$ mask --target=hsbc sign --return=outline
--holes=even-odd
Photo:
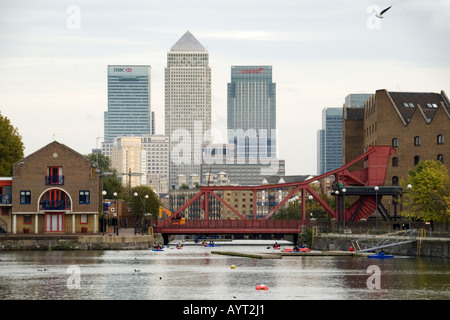
[[[113,71],[116,72],[131,72],[132,70],[132,68],[124,68],[117,67],[113,68]]]

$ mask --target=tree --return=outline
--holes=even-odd
[[[132,188],[131,193],[132,197],[130,200],[133,214],[137,217],[144,217],[146,213],[150,213],[154,218],[157,218],[159,213],[159,207],[160,205],[158,197],[154,191],[150,187],[146,186],[140,186]]]
[[[111,168],[110,163],[110,158],[107,156],[103,154],[95,153],[92,153],[85,155],[85,157],[96,165],[96,169],[100,177],[109,176],[117,176],[117,172],[116,170]]]
[[[21,136],[19,135],[18,130],[11,125],[10,121],[7,117],[3,117],[0,112],[0,176],[12,176],[12,165],[24,157],[24,147]]]
[[[408,202],[406,205],[407,209],[402,212],[405,217],[417,220],[443,222],[447,222],[450,205],[449,201],[450,193],[450,181],[446,167],[439,161],[426,160],[419,162],[415,170],[410,170],[407,179],[401,182],[403,190],[408,191]],[[408,185],[412,185],[409,190]]]

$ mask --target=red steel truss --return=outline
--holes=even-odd
[[[201,186],[199,192],[171,215],[168,219],[175,217],[199,199],[203,202],[202,207],[204,211],[204,220],[209,220],[209,195],[213,196],[238,217],[243,220],[248,220],[231,206],[214,191],[223,190],[244,190],[253,192],[253,220],[257,220],[257,191],[263,190],[285,188],[291,188],[291,191],[263,218],[258,220],[267,220],[278,210],[292,197],[297,193],[301,191],[302,220],[305,220],[306,206],[305,198],[307,193],[311,195],[332,217],[339,220],[343,219],[348,220],[353,219],[358,220],[364,218],[368,218],[374,211],[376,207],[376,201],[374,196],[368,201],[361,201],[359,200],[347,209],[345,209],[345,214],[339,219],[338,209],[334,210],[318,195],[311,186],[312,182],[334,175],[335,179],[334,185],[338,185],[342,188],[348,186],[359,186],[363,187],[374,186],[383,186],[385,179],[387,168],[391,154],[395,153],[395,150],[389,146],[370,146],[365,153],[350,162],[339,168],[304,181],[287,183],[263,185],[259,186]],[[364,160],[364,169],[350,172],[349,173],[348,168],[360,160]],[[353,211],[357,206],[359,214],[355,216]],[[371,210],[360,210],[365,207]]]

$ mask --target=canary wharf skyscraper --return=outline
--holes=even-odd
[[[112,141],[117,137],[121,136],[142,135],[151,134],[151,118],[150,81],[150,73],[151,67],[147,65],[108,65],[108,110],[104,114],[104,141]]]
[[[269,158],[276,157],[276,84],[272,82],[272,66],[231,66],[231,81],[228,85],[227,118],[227,133],[228,143],[236,145],[236,151],[238,157],[245,155],[246,158]]]
[[[211,128],[211,70],[209,66],[209,54],[205,48],[188,30],[171,48],[167,55],[167,66],[165,70],[165,134],[170,138],[170,168],[169,181],[170,187],[177,185],[177,176],[184,175],[201,174],[202,145],[210,141],[209,132]]]

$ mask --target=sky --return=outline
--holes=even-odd
[[[0,112],[18,129],[25,147],[25,157],[56,139],[82,154],[88,154],[103,141],[103,116],[107,108],[107,65],[118,64],[151,65],[151,105],[156,117],[156,134],[164,134],[164,70],[169,48],[188,30],[208,49],[212,76],[212,126],[217,142],[225,141],[226,128],[227,84],[231,79],[231,65],[271,65],[276,86],[277,104],[278,156],[286,161],[286,175],[317,174],[317,131],[322,128],[322,110],[327,107],[342,107],[346,96],[352,93],[373,93],[377,90],[420,92],[450,92],[450,0],[317,0],[313,1],[293,0],[268,1],[264,0],[188,0],[109,1],[55,0],[40,1],[0,0]],[[374,12],[390,6],[383,19],[375,18]]]

